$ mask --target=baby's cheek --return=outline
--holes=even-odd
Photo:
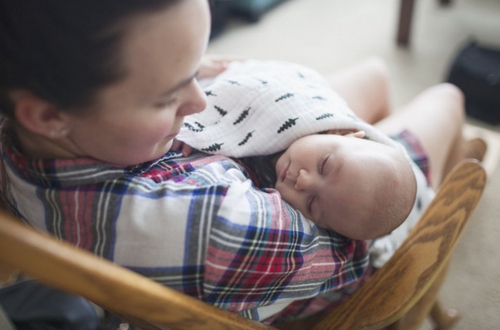
[[[283,184],[277,184],[276,187],[282,198],[282,199],[295,209],[299,211],[304,214],[304,210],[301,207],[300,202],[297,195],[296,194],[295,190],[290,188]]]
[[[286,187],[283,183],[279,182],[277,182],[275,186],[275,189],[280,193],[282,200],[286,201],[287,203],[291,204],[290,201],[291,198],[290,198]]]

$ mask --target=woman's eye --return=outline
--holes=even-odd
[[[172,99],[155,103],[154,106],[155,108],[159,108],[159,109],[167,107],[173,104],[177,101],[177,98],[172,98]]]
[[[320,175],[323,175],[324,169],[327,161],[330,156],[331,155],[326,155],[328,156],[323,157],[319,164],[318,165],[318,171]]]

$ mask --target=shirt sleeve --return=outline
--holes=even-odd
[[[368,266],[367,242],[353,240],[319,228],[283,201],[276,190],[270,189],[263,191],[254,189],[252,183],[248,180],[243,182],[233,182],[222,201],[212,226],[206,255],[204,288],[207,301],[222,308],[237,311],[247,310],[273,304],[285,304],[295,300],[313,297],[326,291],[339,289],[352,283],[362,277]]]
[[[23,215],[36,227],[49,232],[75,245],[137,272],[158,282],[224,309],[242,313],[250,318],[260,320],[277,312],[294,301],[314,297],[323,292],[339,289],[355,281],[363,275],[368,265],[367,243],[363,241],[354,241],[317,227],[283,201],[276,190],[257,190],[241,168],[227,157],[199,157],[195,165],[162,163],[137,176],[123,177],[119,174],[96,185],[89,185],[84,189],[46,189],[34,188],[23,192],[17,206],[26,211]],[[167,166],[170,171],[159,171]],[[99,170],[101,176],[110,176]]]

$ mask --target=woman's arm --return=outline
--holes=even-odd
[[[232,183],[222,201],[216,218],[211,227],[210,239],[208,244],[204,287],[207,301],[226,309],[237,311],[257,310],[260,317],[266,317],[266,306],[289,303],[295,300],[315,297],[326,291],[337,290],[354,282],[362,277],[368,266],[368,247],[366,241],[356,241],[322,229],[316,226],[282,200],[278,192],[271,189],[265,191],[255,190],[249,181]]]
[[[292,301],[315,296],[324,291],[338,289],[354,281],[362,275],[368,265],[366,242],[354,241],[318,228],[281,200],[280,195],[275,190],[263,191],[255,189],[241,167],[229,158],[196,154],[187,159],[179,158],[172,154],[161,160],[132,169],[105,167],[106,171],[86,163],[61,167],[57,177],[66,180],[63,187],[50,185],[33,189],[27,187],[16,201],[20,216],[34,226],[100,256],[113,261],[170,287],[229,310],[244,313],[257,320],[276,313],[276,306],[284,307]],[[22,180],[13,175],[12,180]],[[73,187],[75,179],[79,185]]]

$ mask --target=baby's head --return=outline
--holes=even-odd
[[[281,193],[283,199],[319,226],[333,230],[345,236],[355,239],[372,239],[389,233],[400,225],[406,218],[410,212],[414,203],[416,194],[416,182],[412,168],[402,151],[390,146],[356,137],[328,134],[318,134],[304,137],[294,142],[279,158],[276,164],[277,181],[275,187]]]

